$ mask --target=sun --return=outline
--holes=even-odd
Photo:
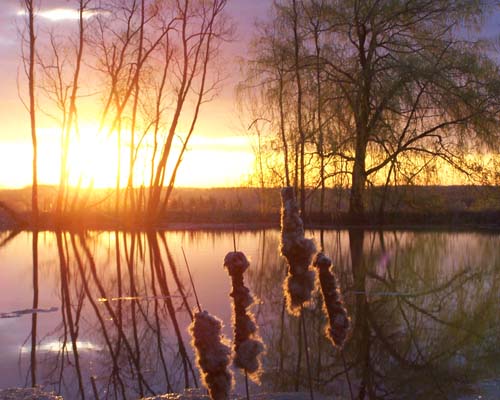
[[[91,126],[81,128],[79,134],[74,137],[70,145],[68,159],[69,185],[74,186],[79,185],[85,187],[92,186],[98,188],[107,188],[116,186],[117,177],[120,176],[120,185],[122,186],[126,183],[129,170],[126,162],[128,159],[128,153],[127,149],[123,147],[118,150],[117,145],[117,138],[113,135],[108,135],[98,132],[97,127]]]
[[[104,188],[116,187],[117,179],[120,179],[120,187],[125,187],[128,181],[130,169],[130,132],[123,131],[121,141],[122,145],[119,151],[116,133],[110,135],[98,131],[97,126],[89,125],[80,128],[78,136],[74,134],[69,150],[68,163],[69,185],[74,186]],[[235,145],[235,137],[213,139],[209,137],[193,137],[192,144],[184,154],[175,181],[176,186],[195,187],[238,186],[243,184],[252,170],[255,158],[252,151],[243,146],[238,138]],[[148,187],[151,177],[151,154],[152,144],[144,141],[140,150],[134,153],[135,160],[133,174],[133,185],[137,187],[143,185]],[[60,161],[44,157],[41,161],[41,169],[49,170],[45,173],[53,177],[59,176]],[[182,142],[174,142],[167,168],[165,183],[167,184],[180,151]]]

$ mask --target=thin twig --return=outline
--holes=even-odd
[[[197,293],[192,276],[190,269],[184,250],[182,246],[181,245],[181,250],[183,254],[184,259],[188,273],[192,287],[196,302],[197,303],[198,311],[201,312],[202,310]]]

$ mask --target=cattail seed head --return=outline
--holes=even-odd
[[[248,288],[244,284],[243,274],[250,265],[244,253],[235,251],[227,254],[224,260],[224,265],[227,269],[232,281],[232,290],[229,296],[233,297],[233,317],[234,339],[234,365],[238,368],[245,370],[254,382],[259,383],[261,373],[260,356],[265,349],[261,339],[257,333],[257,326],[253,316],[247,309],[253,302],[253,299]]]
[[[328,325],[326,329],[326,334],[335,346],[342,347],[346,340],[350,325],[350,319],[343,303],[340,291],[338,287],[335,275],[330,270],[332,263],[330,258],[321,252],[316,254],[312,264],[319,270],[319,278],[321,290],[323,296],[325,309],[328,316]]]
[[[282,189],[281,194],[282,203],[281,214],[281,253],[287,261],[289,273],[284,284],[284,288],[287,300],[288,311],[292,314],[298,314],[302,305],[311,299],[311,294],[314,287],[314,273],[310,268],[312,258],[316,251],[315,245],[313,241],[304,237],[304,231],[303,222],[299,214],[299,210],[295,198],[293,188],[287,187]]]
[[[202,380],[209,392],[211,399],[216,400],[228,400],[232,384],[232,376],[228,369],[231,352],[229,346],[225,344],[221,333],[222,329],[222,322],[217,318],[211,315],[206,311],[202,311],[196,313],[189,329],[193,339],[192,343],[195,350],[197,364],[202,373]]]

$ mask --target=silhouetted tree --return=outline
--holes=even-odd
[[[464,156],[470,152],[498,146],[498,68],[480,41],[470,39],[465,32],[477,26],[481,16],[489,12],[495,3],[488,1],[440,2],[404,0],[395,1],[335,1],[326,3],[318,0],[285,0],[274,3],[273,18],[256,39],[254,58],[250,64],[248,80],[261,91],[260,101],[268,105],[267,109],[278,108],[283,104],[278,96],[281,83],[278,72],[283,70],[288,87],[297,86],[287,94],[299,105],[295,111],[289,108],[288,120],[293,122],[298,135],[295,144],[299,150],[295,166],[313,176],[319,175],[320,187],[329,176],[345,175],[338,165],[346,164],[351,186],[349,210],[353,217],[360,218],[364,213],[366,184],[377,180],[383,182],[395,171],[399,161],[421,157],[424,168],[428,159],[438,158],[464,173],[472,173],[474,168]],[[302,164],[302,145],[309,156]],[[278,52],[276,42],[281,48],[290,50]],[[420,165],[413,170],[425,169]],[[311,178],[306,181],[313,187]]]
[[[34,0],[23,0],[23,5],[27,18],[26,28],[28,37],[23,34],[22,41],[22,58],[25,72],[28,79],[29,101],[29,106],[27,106],[30,116],[30,120],[32,147],[33,151],[32,166],[32,216],[36,224],[38,217],[38,173],[37,169],[38,153],[36,122],[36,100],[35,89],[36,79],[35,75],[36,41],[36,32],[35,21],[36,5]],[[28,47],[26,55],[25,45]]]

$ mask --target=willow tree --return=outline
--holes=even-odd
[[[299,2],[294,2],[289,14],[281,15],[285,10],[277,5],[272,23],[264,23],[259,26],[260,33],[253,40],[250,58],[246,61],[245,80],[237,87],[243,114],[252,121],[247,125],[256,132],[259,137],[263,134],[264,127],[259,122],[265,121],[268,125],[266,130],[273,133],[265,137],[266,141],[258,147],[258,151],[268,153],[266,166],[271,172],[268,182],[277,180],[284,186],[293,185],[299,197],[302,213],[305,207],[305,184],[306,174],[305,167],[309,135],[307,80],[303,63],[304,50],[303,45],[304,41],[303,32],[299,24],[301,19],[299,14],[301,10]],[[258,154],[258,160],[262,159],[262,154]],[[273,153],[279,156],[273,157]]]
[[[325,69],[343,93],[343,103],[355,122],[350,148],[343,155],[353,162],[350,212],[355,217],[364,213],[364,191],[367,178],[383,168],[404,153],[422,153],[440,157],[460,168],[465,150],[482,143],[495,144],[498,140],[495,127],[498,115],[498,92],[497,67],[488,59],[479,43],[465,39],[465,29],[476,26],[481,16],[491,8],[493,3],[484,1],[362,1],[332,2],[330,10],[332,48],[325,60]]]
[[[488,56],[485,46],[478,40],[472,40],[468,30],[478,28],[481,18],[492,10],[495,2],[470,0],[457,1],[405,0],[358,0],[336,1],[304,0],[300,2],[284,0],[274,3],[274,19],[270,24],[277,23],[301,34],[282,36],[281,41],[287,41],[290,50],[301,46],[300,62],[294,62],[294,54],[289,56],[290,73],[296,70],[294,66],[301,65],[302,88],[316,88],[316,92],[306,89],[308,96],[316,97],[316,110],[312,112],[321,118],[320,129],[309,129],[316,142],[321,144],[321,156],[344,160],[349,167],[351,187],[349,209],[353,218],[362,218],[365,208],[365,190],[367,183],[375,175],[387,174],[400,157],[410,158],[420,156],[442,159],[464,172],[469,172],[466,155],[486,146],[498,146],[498,129],[499,93],[498,68]],[[269,60],[265,60],[257,54],[256,62],[269,65]],[[277,101],[268,96],[269,103]],[[265,40],[259,39],[259,43],[266,44]]]

